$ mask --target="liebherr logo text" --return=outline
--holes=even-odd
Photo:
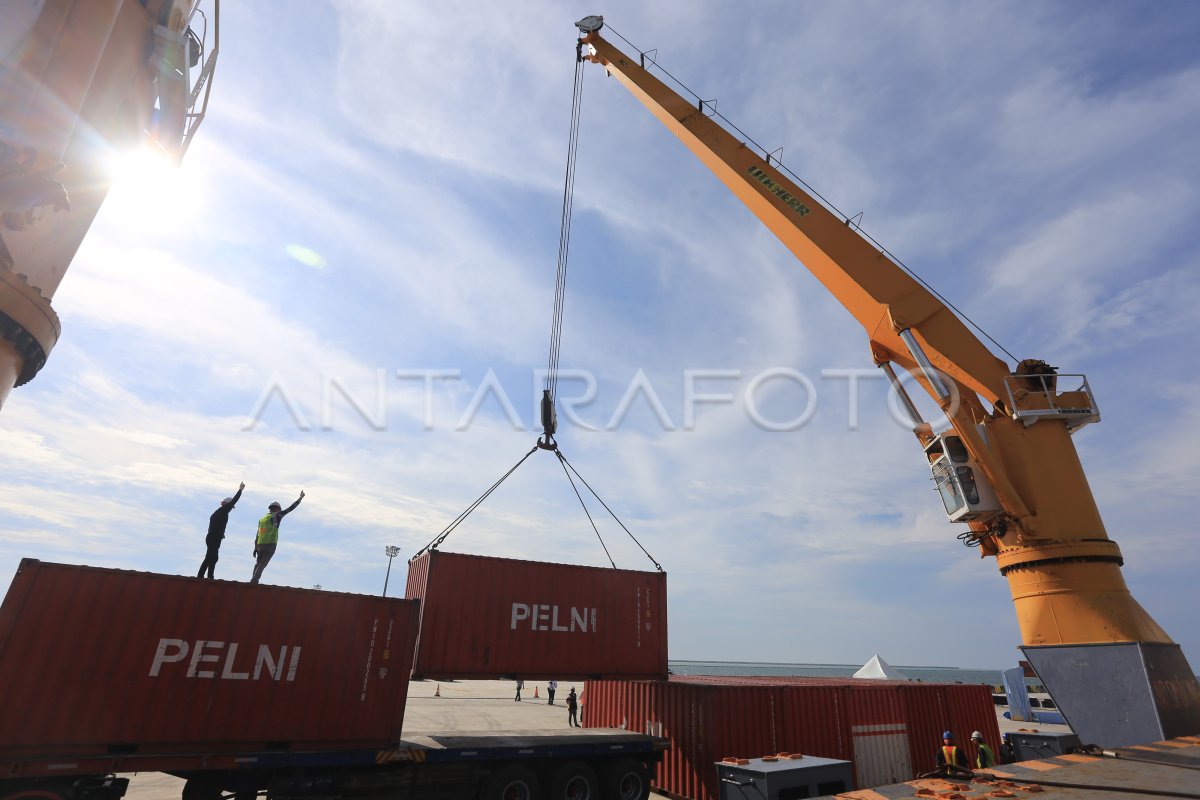
[[[292,645],[289,659],[289,646],[282,645],[275,649],[265,644],[259,645],[251,672],[249,657],[238,658],[239,643],[233,642],[227,644],[219,641],[198,640],[190,644],[185,640],[161,637],[149,673],[149,677],[159,677],[164,664],[177,663],[188,659],[187,678],[217,678],[225,680],[259,680],[263,678],[291,682],[295,680],[302,648]],[[215,665],[223,660],[224,663],[218,675]],[[203,664],[213,664],[214,669],[200,669]],[[242,666],[246,671],[238,671],[237,666]]]
[[[568,611],[561,611],[558,605],[512,603],[510,630],[516,630],[519,623],[527,623],[530,630],[541,631],[575,632],[596,632],[597,616],[596,609],[570,607]],[[560,617],[563,622],[568,624],[560,624]]]
[[[786,205],[795,211],[801,216],[807,215],[811,211],[802,202],[773,180],[766,171],[752,165],[748,170],[749,174],[761,183]]]

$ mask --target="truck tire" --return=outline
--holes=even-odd
[[[650,793],[649,771],[643,762],[635,759],[622,759],[608,765],[604,771],[604,779],[602,787],[604,800],[647,800]]]
[[[37,787],[27,787],[8,792],[0,791],[0,800],[68,800],[73,796],[73,792],[68,787],[52,786],[41,786]]]
[[[493,774],[484,785],[480,795],[481,800],[540,800],[540,791],[538,777],[531,769],[519,764],[512,764]]]
[[[584,762],[574,761],[562,765],[552,770],[547,786],[547,790],[544,796],[545,800],[601,800],[599,781],[594,769]]]

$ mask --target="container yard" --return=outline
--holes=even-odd
[[[1197,794],[1191,770],[1093,756],[1073,755],[1063,757],[1044,751],[1019,764],[1007,764],[986,772],[991,777],[976,781],[931,778],[825,795],[845,800],[917,800],[961,794],[964,798],[983,797],[1039,798],[1043,800],[1113,800],[1164,796],[1137,792],[1139,787],[1186,796]],[[405,721],[412,733],[462,730],[503,732],[529,730],[564,731],[565,712],[560,703],[550,707],[541,697],[538,702],[512,703],[512,681],[456,681],[452,683],[418,682],[411,683]],[[179,796],[184,781],[153,772],[133,776],[127,796],[131,800],[156,800]],[[1194,763],[1200,755],[1200,742],[1193,739],[1148,746],[1139,754],[1150,759],[1165,753],[1176,764]],[[776,758],[773,754],[770,763],[786,777],[798,766],[802,774],[811,765],[820,770],[827,759]],[[730,766],[753,775],[763,758],[749,750],[742,754],[747,764]],[[666,792],[667,779],[659,772],[651,798],[676,798],[689,796]],[[1124,791],[1069,788],[1053,785],[1060,784],[1123,786]],[[746,799],[773,796],[747,789]],[[1124,751],[1126,755],[1137,759],[1139,751]],[[791,779],[791,785],[799,785],[805,778]],[[532,696],[532,686],[526,684],[526,697]],[[712,764],[712,776],[718,776],[718,765]],[[926,752],[921,756],[928,760],[933,756]]]

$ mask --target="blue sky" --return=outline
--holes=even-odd
[[[208,514],[244,479],[248,490],[232,517],[217,577],[249,579],[254,525],[269,501],[308,497],[287,523],[265,582],[359,592],[381,590],[389,543],[403,547],[391,583],[402,587],[404,563],[534,444],[535,372],[546,365],[577,19],[594,12],[686,82],[836,204],[1014,352],[1088,374],[1105,419],[1075,437],[1111,536],[1122,546],[1130,589],[1200,668],[1194,483],[1200,476],[1200,385],[1190,344],[1199,332],[1200,188],[1200,9],[1191,3],[629,3],[526,2],[500,12],[479,2],[361,2],[225,5],[221,58],[208,119],[178,173],[121,179],[54,298],[64,335],[38,379],[13,393],[0,416],[0,574],[12,574],[21,556],[189,575],[199,566]],[[863,663],[876,652],[892,663],[1003,667],[1015,663],[1019,636],[1005,580],[954,539],[961,527],[945,522],[915,439],[888,414],[882,380],[864,378],[852,426],[847,383],[829,370],[873,370],[864,332],[768,232],[618,84],[591,66],[585,78],[561,367],[595,377],[595,398],[559,431],[564,453],[669,572],[670,653],[675,658]],[[602,566],[606,560],[558,464],[538,452],[449,538],[448,550]],[[811,379],[817,409],[798,430],[766,431],[743,400],[754,380],[782,368]],[[806,399],[793,381],[769,380],[754,394],[760,416],[777,422],[797,417]],[[601,524],[619,567],[651,568],[615,524]],[[685,375],[732,400],[697,405],[693,425],[685,429]],[[458,377],[433,380],[427,409],[420,379],[397,374],[451,371]],[[490,374],[521,420],[517,430],[488,383]],[[560,396],[582,396],[585,381],[563,377]]]

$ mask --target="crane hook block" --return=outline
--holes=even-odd
[[[549,436],[553,436],[556,432],[557,424],[557,417],[553,399],[550,395],[550,391],[547,389],[543,391],[543,396],[541,402],[541,420],[544,432]]]

